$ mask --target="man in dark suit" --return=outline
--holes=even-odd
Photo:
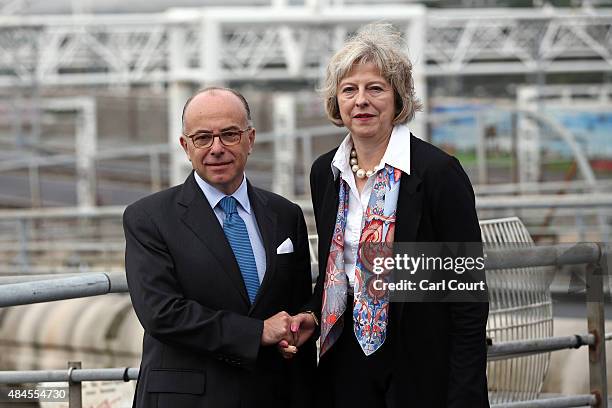
[[[126,239],[126,271],[133,307],[145,330],[142,360],[134,404],[135,408],[246,407],[293,407],[310,405],[312,371],[315,365],[315,343],[304,345],[293,360],[284,360],[276,348],[278,341],[293,342],[289,327],[291,318],[312,294],[307,232],[300,207],[277,195],[254,187],[246,180],[244,169],[255,139],[248,103],[240,93],[226,88],[206,88],[188,100],[183,111],[183,134],[179,140],[194,170],[183,184],[149,196],[129,206],[124,213],[124,227]]]

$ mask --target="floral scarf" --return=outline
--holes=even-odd
[[[387,290],[376,290],[373,285],[376,280],[389,281],[388,273],[377,275],[372,272],[373,257],[392,256],[392,246],[394,239],[395,221],[401,171],[387,165],[377,172],[372,192],[362,222],[362,231],[358,248],[356,265],[353,310],[354,333],[365,354],[370,356],[385,342],[389,304],[389,295]],[[344,267],[344,234],[348,210],[348,184],[340,179],[339,204],[325,274],[321,326],[321,357],[336,341],[342,332],[344,312],[347,306],[347,296],[348,282]]]

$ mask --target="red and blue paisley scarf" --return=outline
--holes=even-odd
[[[395,221],[401,171],[387,165],[377,172],[369,202],[362,220],[362,231],[359,243],[356,265],[353,310],[354,333],[365,354],[369,355],[375,352],[385,341],[389,306],[389,295],[387,290],[375,290],[374,280],[389,281],[388,273],[377,275],[372,272],[372,262],[374,257],[385,256],[392,256],[392,246],[394,239]],[[348,210],[349,188],[346,182],[340,179],[339,205],[325,273],[321,326],[321,356],[334,344],[342,332],[344,311],[346,310],[348,282],[344,267],[344,234]]]

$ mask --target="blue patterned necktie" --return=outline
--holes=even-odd
[[[237,202],[235,198],[230,196],[226,196],[220,200],[219,204],[225,214],[223,225],[223,229],[232,249],[242,274],[251,304],[253,304],[259,288],[259,279],[255,260],[246,226],[243,220],[239,215],[237,211]]]

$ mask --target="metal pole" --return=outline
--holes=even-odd
[[[538,400],[511,402],[491,405],[491,408],[557,408],[578,407],[591,406],[594,398],[592,395],[578,395],[574,396],[569,396],[549,398]]]
[[[410,123],[410,127],[414,135],[424,140],[429,140],[430,136],[427,131],[428,102],[426,68],[427,63],[425,54],[425,50],[427,41],[427,8],[421,5],[417,7],[415,4],[416,15],[410,19],[405,30],[407,36],[408,54],[413,67],[412,77],[413,76],[415,94],[421,102],[423,106],[423,111],[416,114],[414,120]]]
[[[295,146],[296,108],[295,97],[291,94],[284,93],[274,94],[273,113],[274,111],[274,161],[272,190],[276,193],[291,199],[295,193]]]
[[[0,384],[42,383],[43,382],[69,382],[71,379],[76,382],[97,381],[119,381],[138,380],[139,368],[134,368],[124,367],[122,368],[81,369],[55,370],[38,370],[16,371],[0,371]]]
[[[475,118],[476,122],[477,142],[476,149],[478,172],[478,179],[479,183],[483,185],[487,184],[488,175],[487,174],[486,151],[486,140],[485,127],[482,113],[477,113]]]
[[[14,119],[12,123],[11,129],[15,138],[15,145],[18,149],[22,149],[25,147],[24,132],[24,117],[23,119],[24,104],[23,99],[21,94],[19,94],[14,97],[15,99],[13,105],[11,106],[13,111]]]
[[[310,188],[310,167],[313,161],[313,156],[312,135],[309,133],[303,135],[302,140],[302,161],[303,165],[304,185],[304,191],[306,195],[311,195]]]
[[[96,206],[96,194],[95,155],[97,148],[96,107],[95,99],[83,99],[79,102],[83,105],[77,111],[76,148],[77,191],[77,199],[79,208]]]
[[[108,273],[89,273],[77,274],[77,276],[37,281],[25,282],[0,285],[0,307],[21,305],[67,299],[100,295],[109,293],[122,292],[127,292],[128,289],[125,274],[121,272],[110,272]]]
[[[42,207],[41,192],[41,185],[40,181],[39,168],[37,164],[33,164],[29,166],[29,183],[30,191],[31,205],[33,208]]]
[[[525,340],[519,340],[507,341],[499,343],[495,343],[488,347],[487,352],[487,357],[488,361],[492,361],[525,355],[529,355],[541,353],[548,351],[553,351],[571,348],[578,348],[582,346],[594,344],[595,340],[593,335],[588,334],[586,335],[579,335],[555,337],[541,338]]]
[[[540,178],[540,130],[536,122],[525,114],[521,114],[518,120],[518,135],[517,143],[519,163],[519,183],[537,182]],[[517,104],[521,113],[535,113],[537,116],[537,103],[538,95],[536,89],[524,87],[518,89],[517,96]]]
[[[185,49],[185,44],[187,40],[186,28],[177,24],[170,27],[169,32],[169,44],[170,42],[168,61],[169,72],[168,91],[168,139],[170,161],[169,165],[170,185],[172,186],[182,183],[191,169],[190,163],[185,159],[185,154],[180,146],[179,139],[182,132],[182,123],[181,118],[183,105],[189,97],[190,92],[190,88],[189,84],[181,79],[181,73],[187,68],[187,57]]]
[[[223,86],[224,82],[222,71],[222,60],[221,56],[223,51],[224,41],[222,30],[222,23],[218,17],[211,12],[204,12],[200,22],[201,26],[200,39],[201,37],[200,50],[200,67],[203,73],[202,84],[204,87],[211,86]]]
[[[18,259],[19,265],[21,269],[22,273],[26,273],[29,268],[28,233],[28,226],[29,222],[25,219],[19,219],[17,224],[19,241],[19,247],[20,247]]]
[[[149,155],[150,166],[151,182],[151,190],[154,192],[160,191],[162,188],[162,178],[161,171],[160,158],[159,153],[152,150]]]
[[[517,129],[518,119],[518,112],[511,112],[511,153],[512,179],[512,183],[519,183],[519,160],[520,160],[518,152],[518,133]]]
[[[69,408],[82,408],[82,383],[79,381],[73,381],[71,374],[72,374],[72,370],[81,368],[81,362],[68,362],[69,376]]]
[[[598,408],[608,408],[608,402],[606,362],[605,339],[605,327],[603,279],[602,267],[598,264],[590,264],[587,268],[586,275],[588,332],[595,337],[595,343],[589,346],[589,366],[590,388],[591,393],[596,396],[597,402],[594,406]]]
[[[578,242],[581,242],[586,241],[586,231],[585,231],[587,227],[585,222],[584,220],[584,216],[579,213],[576,213],[575,219],[575,223],[577,231],[578,231]]]

